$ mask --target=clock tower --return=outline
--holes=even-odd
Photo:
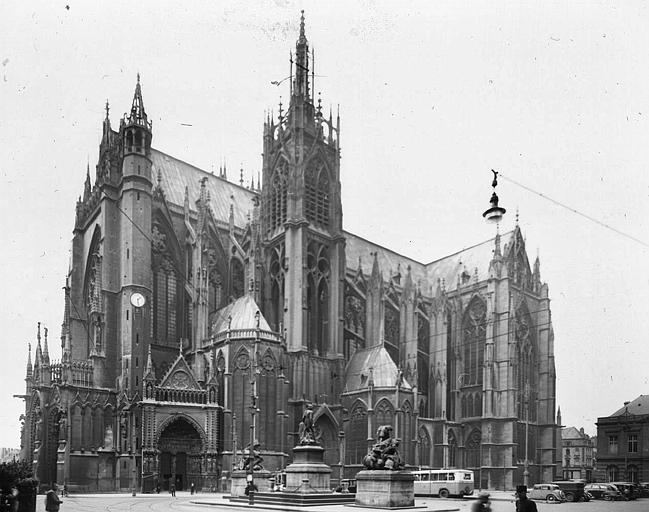
[[[152,185],[152,171],[151,152],[152,124],[148,120],[142,97],[139,73],[131,110],[121,121],[120,130],[123,152],[122,169],[121,196],[119,200],[121,227],[120,231],[121,263],[121,339],[122,369],[121,378],[122,388],[129,397],[141,392],[143,371],[145,367],[151,320],[151,296],[152,292],[151,271],[151,243],[148,235],[151,231]]]

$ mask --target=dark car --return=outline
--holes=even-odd
[[[552,484],[558,485],[565,495],[567,501],[569,502],[578,501],[582,502],[590,500],[590,495],[584,490],[585,484],[580,481],[556,481]]]
[[[623,500],[624,498],[622,494],[614,485],[607,483],[593,483],[585,485],[584,490],[588,493],[593,496],[593,499],[602,499],[608,501],[612,501]]]
[[[635,484],[631,482],[611,482],[611,484],[615,485],[622,494],[625,500],[634,500],[640,497],[641,493],[639,487]]]
[[[649,497],[649,482],[641,482],[639,484],[641,495],[641,497]]]

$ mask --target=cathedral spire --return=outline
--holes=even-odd
[[[309,79],[309,52],[308,41],[305,34],[305,23],[304,12],[302,9],[300,23],[300,34],[296,44],[295,65],[296,67],[294,84],[292,89],[293,95],[301,97],[305,102],[310,102]]]

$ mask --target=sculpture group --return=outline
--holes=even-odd
[[[389,425],[381,425],[377,431],[377,441],[373,446],[368,454],[363,458],[363,464],[366,469],[373,470],[400,470],[404,468],[404,464],[401,460],[397,450],[399,444],[398,440],[392,437],[393,427]]]

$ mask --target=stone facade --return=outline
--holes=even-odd
[[[392,423],[405,461],[410,465],[473,468],[484,486],[511,488],[522,479],[526,421],[529,425],[531,481],[547,481],[556,474],[558,437],[555,413],[554,341],[547,284],[541,281],[539,258],[531,266],[520,228],[425,265],[343,230],[340,173],[340,118],[325,110],[311,92],[309,53],[303,18],[292,69],[290,103],[264,122],[262,176],[248,187],[228,181],[226,167],[212,175],[151,147],[154,131],[145,111],[139,76],[130,113],[113,130],[107,105],[94,180],[88,168],[83,194],[77,203],[70,268],[65,287],[61,361],[51,361],[39,327],[34,364],[28,362],[22,457],[34,461],[39,478],[89,490],[167,487],[215,488],[223,475],[239,467],[239,459],[250,443],[258,440],[266,469],[277,470],[289,464],[304,407],[312,402],[319,442],[325,447],[324,462],[333,467],[333,477],[355,475],[379,425]]]
[[[624,406],[609,416],[597,418],[597,461],[594,479],[599,482],[619,481],[644,482],[649,479],[649,418],[649,395],[641,395],[631,402],[624,402]]]
[[[592,438],[585,433],[583,428],[578,430],[574,427],[561,428],[562,446],[562,470],[563,478],[568,479],[584,479],[588,481],[592,481],[594,465],[595,461],[594,456],[594,443]]]

